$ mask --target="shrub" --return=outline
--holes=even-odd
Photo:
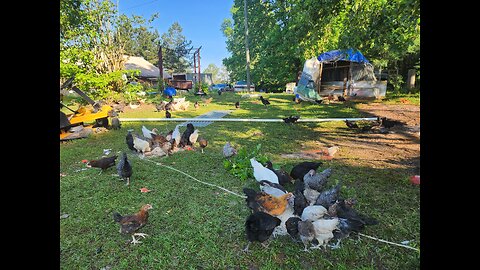
[[[233,175],[238,177],[242,180],[246,180],[248,178],[254,178],[253,171],[250,161],[251,158],[255,158],[259,162],[263,164],[270,159],[265,155],[261,153],[260,154],[261,144],[259,144],[253,149],[241,148],[235,156],[229,160],[224,160],[224,168]]]

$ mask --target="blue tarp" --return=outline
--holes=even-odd
[[[172,87],[168,86],[164,91],[164,94],[167,96],[172,96],[176,95],[176,89]]]
[[[369,63],[369,62],[363,55],[360,51],[349,48],[350,49],[340,50],[335,50],[327,52],[321,54],[316,58],[321,62],[332,62],[340,60],[355,62],[364,63]]]

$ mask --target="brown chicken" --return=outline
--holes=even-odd
[[[148,234],[140,233],[136,233],[139,229],[143,227],[147,223],[149,215],[148,210],[153,208],[150,204],[144,204],[137,214],[122,216],[116,212],[113,213],[113,220],[121,225],[120,229],[120,233],[125,234],[131,234],[132,238],[132,244],[142,243],[133,236],[140,236],[144,238]]]
[[[115,165],[115,161],[117,157],[117,155],[114,155],[114,156],[102,158],[97,160],[92,160],[87,163],[87,167],[89,168],[93,167],[97,168],[101,168],[100,174],[101,173],[106,170],[106,169]]]
[[[201,152],[204,153],[203,149],[208,145],[208,141],[204,138],[198,138],[198,140],[197,140],[201,148]]]
[[[247,198],[246,197],[247,206],[253,210],[253,212],[264,212],[269,214],[273,216],[278,216],[285,212],[288,204],[288,200],[294,195],[290,192],[278,197],[268,194],[264,192],[256,192],[254,189],[244,188],[243,191],[246,194]]]
[[[210,104],[213,99],[211,96],[210,98],[206,99],[201,99],[203,100],[205,104]]]

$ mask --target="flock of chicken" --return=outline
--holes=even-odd
[[[264,166],[253,158],[249,160],[253,168],[255,178],[259,184],[260,192],[249,188],[244,188],[247,206],[252,210],[252,214],[247,217],[245,224],[246,235],[248,243],[244,250],[248,251],[249,245],[253,242],[259,242],[266,248],[265,242],[273,236],[284,235],[290,235],[295,242],[303,242],[305,252],[310,249],[325,248],[331,239],[337,240],[337,244],[328,246],[334,249],[339,247],[341,239],[347,237],[353,232],[360,232],[367,225],[373,225],[379,222],[360,213],[353,208],[356,202],[354,199],[345,199],[340,197],[341,182],[330,188],[327,188],[327,182],[332,173],[332,169],[328,168],[322,171],[318,170],[322,162],[303,162],[294,166],[289,174],[282,169],[278,170],[274,169],[270,161]],[[291,193],[284,188],[285,184],[295,181],[295,190]]]

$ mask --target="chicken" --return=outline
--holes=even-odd
[[[324,216],[328,211],[326,208],[320,205],[313,205],[306,207],[303,211],[301,217],[302,220],[310,220],[314,221],[318,220]]]
[[[115,161],[117,157],[117,155],[114,155],[114,156],[102,158],[97,160],[92,160],[87,163],[87,167],[89,168],[93,167],[97,168],[101,168],[101,169],[100,173],[104,172],[107,169],[115,165]]]
[[[262,164],[255,160],[255,158],[251,158],[250,161],[251,165],[253,168],[253,174],[256,180],[259,182],[262,180],[267,180],[273,183],[279,184],[278,177],[273,171],[263,166]]]
[[[212,97],[211,97],[207,99],[203,99],[202,97],[202,99],[206,105],[210,104],[213,99]]]
[[[315,190],[319,192],[321,192],[325,186],[329,177],[331,176],[332,170],[333,169],[329,168],[321,172],[322,173],[317,173],[316,171],[312,169],[306,174],[305,175],[303,179],[304,183],[310,188]]]
[[[166,135],[165,137],[167,141],[171,141],[172,139],[172,135],[174,130],[170,130]]]
[[[142,133],[144,137],[148,139],[152,139],[152,135],[151,135],[152,133],[157,134],[158,134],[158,130],[155,128],[151,130],[147,129],[145,126],[142,126]]]
[[[336,186],[330,189],[324,191],[320,193],[317,199],[314,204],[315,205],[321,205],[327,209],[329,209],[330,206],[335,203],[338,197],[340,188],[342,183],[338,183]]]
[[[208,145],[208,141],[204,138],[198,138],[198,142],[200,147],[201,147],[201,152],[204,153],[204,150],[203,149]]]
[[[279,197],[288,193],[280,184],[270,183],[272,182],[265,180],[263,180],[259,182],[261,191],[262,191],[268,194],[272,195],[276,197]]]
[[[121,103],[115,102],[115,104],[113,104],[112,108],[117,112],[122,112],[123,114],[125,105]]]
[[[273,232],[273,237],[288,235],[288,232],[286,226],[286,222],[289,218],[294,217],[295,217],[294,212],[294,200],[293,196],[288,199],[288,201],[287,206],[285,210],[282,214],[275,216],[278,217],[281,221],[280,225],[275,228]]]
[[[288,183],[292,183],[292,178],[285,170],[281,169],[277,170],[273,168],[273,164],[269,161],[267,161],[265,167],[271,170],[272,171],[277,175],[279,182],[280,185],[284,186]]]
[[[139,152],[143,153],[151,151],[150,144],[150,142],[145,140],[143,140],[136,136],[134,136],[134,148]]]
[[[237,109],[240,108],[240,103],[238,100],[235,104],[235,108]]]
[[[173,105],[173,99],[166,104],[164,109],[167,111],[168,111],[172,110],[174,106]]]
[[[285,123],[293,123],[297,122],[297,120],[301,117],[299,116],[288,116],[290,117],[282,118]]]
[[[194,127],[192,123],[188,123],[186,127],[186,129],[183,133],[180,140],[180,146],[183,147],[188,145],[192,145],[189,139],[191,134],[194,133]]]
[[[385,118],[387,117],[383,117],[379,119],[380,121],[380,125],[383,127],[387,128],[391,128],[397,125],[403,126],[406,124],[404,123],[396,120],[392,120]]]
[[[334,238],[333,231],[337,229],[339,222],[338,218],[330,219],[320,219],[315,221],[309,220],[300,220],[294,217],[289,221],[289,234],[295,239],[296,235],[295,234],[297,231],[300,238],[304,245],[304,251],[308,251],[308,244],[312,243],[315,245],[310,248],[325,247],[330,239]],[[295,223],[298,226],[295,230]]]
[[[260,99],[262,103],[263,103],[265,107],[268,105],[270,105],[270,102],[266,99],[263,98],[263,96],[260,96]]]
[[[356,123],[348,120],[345,120],[345,122],[347,126],[348,127],[353,129],[354,128],[358,129],[359,127]]]
[[[307,201],[307,205],[313,205],[317,199],[320,194],[321,193],[316,190],[312,189],[306,185],[305,186],[303,193],[303,194]]]
[[[291,192],[278,197],[273,196],[262,191],[257,193],[254,189],[244,188],[243,191],[246,194],[247,198],[246,197],[247,206],[255,212],[262,211],[260,212],[265,212],[271,215],[276,216],[280,215],[286,210],[289,199],[294,196]]]
[[[338,101],[344,102],[347,100],[342,96],[337,96]]]
[[[132,130],[128,130],[128,132],[126,136],[126,143],[129,149],[136,152],[137,151],[134,147],[134,142],[133,135],[131,133]]]
[[[338,146],[331,146],[333,147],[329,147],[328,146],[327,151],[328,156],[332,157],[338,152],[339,148]]]
[[[199,131],[197,128],[189,137],[190,146],[191,145],[193,146],[197,141],[199,135]]]
[[[224,145],[223,150],[223,154],[225,158],[229,158],[237,154],[237,150],[229,143],[231,142],[228,142]]]
[[[350,220],[355,220],[360,222],[364,224],[365,225],[374,225],[378,224],[378,221],[374,218],[368,217],[360,213],[353,208],[347,204],[347,200],[337,200],[334,205],[337,205],[336,210],[337,217],[342,218],[344,218]]]
[[[312,169],[316,170],[322,163],[323,162],[301,162],[293,167],[290,173],[290,176],[294,179],[303,181],[304,175],[306,174]]]
[[[295,189],[293,195],[294,193],[294,214],[298,216],[301,216],[304,210],[309,204],[303,193],[304,191],[304,183],[300,181],[298,181],[297,180]]]
[[[194,104],[195,109],[198,109],[199,105],[198,101],[197,100]]]
[[[177,125],[174,130],[172,134],[172,148],[179,146],[181,138],[181,135],[179,130],[179,126]]]
[[[165,117],[167,118],[171,118],[172,117],[170,112],[167,110],[165,112]]]
[[[332,219],[320,219],[313,222],[312,225],[314,226],[315,232],[315,237],[319,244],[311,248],[313,248],[326,247],[328,243],[334,236],[333,231],[338,230],[339,220],[338,218],[334,218]]]
[[[121,123],[118,117],[112,117],[111,120],[111,128],[114,130],[116,130],[121,128]]]
[[[160,145],[166,142],[167,140],[163,135],[159,134],[155,134],[151,133],[152,137],[151,142],[152,140],[153,144],[157,144]]]
[[[156,111],[159,112],[165,109],[165,107],[167,103],[166,101],[161,101],[161,103],[160,104],[156,104],[155,107],[156,107]]]
[[[304,251],[308,251],[307,247],[309,243],[313,241],[315,238],[315,229],[311,220],[301,221],[303,220],[301,220],[296,222],[297,226],[297,228],[300,239],[304,245]]]
[[[286,228],[287,232],[295,242],[301,241],[298,229],[298,222],[302,219],[296,216],[292,216],[294,217],[290,217],[285,223]]]
[[[113,213],[113,217],[114,221],[120,224],[120,233],[125,234],[131,234],[132,238],[132,244],[142,243],[135,238],[136,235],[144,237],[148,235],[141,233],[136,233],[139,229],[145,226],[148,220],[149,215],[148,210],[152,209],[152,206],[150,204],[146,204],[141,207],[140,211],[135,214],[123,216],[116,212]]]
[[[172,145],[170,141],[168,141],[164,142],[164,143],[160,145],[160,147],[167,156],[171,153]]]
[[[130,178],[132,175],[132,167],[128,159],[127,155],[124,151],[118,164],[117,165],[117,170],[118,174],[122,179],[126,181],[126,182],[127,187],[130,183]]]
[[[255,212],[246,219],[245,226],[246,235],[248,242],[247,246],[243,250],[244,252],[248,252],[249,245],[253,242],[261,242],[262,246],[266,247],[264,242],[268,240],[276,227],[280,225],[281,221],[279,218],[273,216],[263,212]]]

